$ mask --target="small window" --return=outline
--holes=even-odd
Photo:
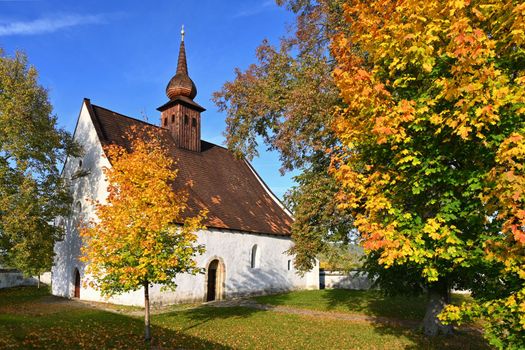
[[[166,117],[163,121],[164,128],[165,127],[167,127],[168,120]]]
[[[85,168],[84,167],[85,164],[84,164],[82,159],[78,159],[77,167],[76,169],[72,169],[71,180],[75,180],[86,176],[89,175],[89,171]]]
[[[292,267],[291,260],[288,260],[287,263],[287,267],[288,271],[290,271]]]
[[[174,123],[175,121],[175,117],[174,113],[171,117],[171,122]]]
[[[184,123],[185,125],[189,124],[189,119],[187,115],[185,115],[184,118]]]
[[[255,245],[252,247],[251,254],[251,262],[250,264],[251,268],[255,268],[258,267],[259,264],[258,259],[259,261],[258,253],[258,249],[257,245]]]
[[[192,127],[196,127],[197,125],[197,123],[196,118],[192,118]]]

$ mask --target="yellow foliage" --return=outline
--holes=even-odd
[[[87,263],[87,271],[92,277],[92,285],[100,289],[103,294],[112,294],[123,291],[134,290],[142,286],[144,282],[158,283],[174,287],[174,275],[179,272],[195,273],[199,271],[193,258],[197,254],[203,252],[203,247],[196,245],[197,238],[195,231],[201,228],[205,211],[194,217],[185,216],[187,193],[185,189],[174,190],[173,184],[177,176],[178,171],[172,158],[162,144],[162,140],[157,130],[132,128],[127,135],[129,149],[114,144],[106,147],[105,152],[111,163],[111,167],[104,169],[109,193],[106,202],[95,202],[97,218],[88,223],[81,229],[83,261]]]
[[[421,228],[426,237],[418,236],[414,231],[411,213],[394,203],[395,194],[388,192],[396,184],[405,183],[408,191],[418,194],[423,184],[403,176],[401,169],[420,170],[426,160],[411,147],[418,129],[432,124],[438,137],[456,137],[465,142],[473,141],[494,147],[486,141],[493,127],[502,121],[502,114],[508,107],[525,105],[524,76],[522,71],[510,76],[494,63],[494,58],[508,53],[509,48],[524,43],[525,4],[512,2],[452,0],[438,1],[348,0],[343,8],[349,30],[334,34],[330,47],[338,65],[332,74],[346,106],[336,110],[332,127],[342,145],[332,162],[331,171],[341,185],[341,207],[354,210],[355,224],[362,236],[366,250],[381,250],[381,262],[387,266],[412,258],[423,264],[437,258],[462,261],[461,253],[464,245],[458,229],[442,218],[431,213],[424,218]],[[525,158],[525,131],[510,136],[500,147],[497,160],[499,164],[489,179],[497,184],[486,197],[499,198],[498,208],[499,218],[504,219],[503,232],[510,232],[510,238],[525,245],[525,211],[523,207],[525,192],[524,162]],[[372,164],[354,148],[376,149],[387,147],[395,154],[391,160],[392,167]],[[429,281],[436,280],[439,272],[429,265],[423,272]],[[511,268],[518,272],[525,261],[519,253],[521,265],[514,260]],[[398,95],[413,86],[412,98]],[[422,172],[426,175],[434,174],[436,168],[426,167]],[[424,245],[429,237],[440,249]],[[427,84],[423,92],[410,84]],[[501,18],[502,23],[485,23],[492,18]],[[523,106],[517,113],[525,114]]]

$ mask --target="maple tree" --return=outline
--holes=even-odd
[[[295,214],[291,232],[295,244],[289,253],[295,255],[294,266],[303,272],[311,269],[319,253],[328,253],[334,245],[345,244],[351,241],[352,217],[338,207],[334,196],[338,189],[335,179],[328,173],[331,155],[325,151],[337,143],[330,125],[334,106],[341,104],[331,73],[335,64],[328,49],[329,40],[342,18],[341,1],[325,1],[293,0],[276,2],[296,14],[296,22],[288,37],[282,38],[278,47],[273,46],[266,40],[256,49],[257,63],[251,65],[244,71],[237,69],[234,80],[223,85],[222,89],[214,94],[214,100],[220,110],[227,112],[225,134],[228,148],[237,154],[250,159],[257,155],[261,140],[271,150],[278,151],[282,165],[281,172],[298,171],[298,175],[294,178],[297,184],[285,196],[285,204]]]
[[[336,177],[341,188],[338,198],[341,207],[351,211],[365,249],[383,267],[395,269],[404,267],[419,274],[431,297],[425,321],[425,332],[430,335],[451,330],[436,318],[448,301],[450,287],[470,287],[477,302],[474,306],[448,307],[441,318],[446,321],[460,320],[464,317],[481,316],[487,319],[485,336],[499,348],[522,348],[525,344],[525,172],[525,49],[525,4],[517,1],[473,1],[464,0],[436,1],[348,0],[344,6],[345,26],[333,38],[331,46],[337,65],[333,74],[346,106],[338,108],[332,124],[340,144],[332,153],[331,173]]]
[[[46,89],[38,84],[38,73],[35,67],[29,65],[26,55],[18,52],[14,57],[6,56],[0,48],[0,263],[5,266],[18,269],[28,276],[35,276],[51,269],[54,255],[53,248],[56,241],[62,238],[63,228],[53,225],[55,217],[68,215],[71,209],[71,197],[58,169],[58,164],[64,161],[68,154],[74,156],[80,154],[80,147],[74,143],[70,134],[57,126],[57,118],[53,113]]]
[[[92,286],[101,291],[101,295],[108,296],[143,289],[145,298],[145,338],[148,342],[151,338],[149,316],[149,284],[159,284],[166,288],[176,289],[175,276],[180,273],[198,274],[201,270],[194,259],[196,255],[204,253],[204,246],[197,244],[196,230],[203,228],[202,221],[206,214],[205,210],[193,217],[184,216],[188,192],[183,189],[174,191],[173,184],[177,176],[174,160],[163,146],[161,134],[153,128],[140,128],[132,127],[126,135],[127,148],[114,144],[105,147],[105,152],[112,165],[104,170],[108,185],[108,196],[106,202],[96,202],[96,218],[81,228],[80,234],[83,240],[82,259],[87,265],[87,272]]]

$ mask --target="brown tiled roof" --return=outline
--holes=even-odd
[[[258,179],[248,162],[235,158],[231,152],[224,148],[205,141],[201,141],[202,152],[195,152],[175,147],[174,141],[167,130],[95,105],[90,104],[90,100],[84,99],[89,111],[100,141],[104,144],[114,143],[123,145],[125,132],[132,125],[140,126],[146,124],[159,129],[159,132],[165,133],[169,151],[176,160],[179,171],[175,186],[180,188],[190,181],[193,185],[189,190],[188,209],[186,215],[194,215],[204,208],[208,210],[208,217],[205,223],[207,227],[238,230],[248,232],[289,236],[292,219],[268,193]]]

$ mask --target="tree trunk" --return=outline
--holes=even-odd
[[[144,281],[144,293],[145,301],[144,299],[145,313],[145,341],[150,343],[151,339],[150,320],[150,314],[149,293],[149,286],[148,281]]]
[[[38,276],[37,288],[39,289],[40,287],[40,273]]]
[[[452,325],[444,325],[437,317],[450,300],[448,286],[446,282],[439,282],[428,287],[428,294],[429,298],[426,311],[423,322],[424,334],[428,336],[437,336],[438,334],[449,335],[454,331]]]

